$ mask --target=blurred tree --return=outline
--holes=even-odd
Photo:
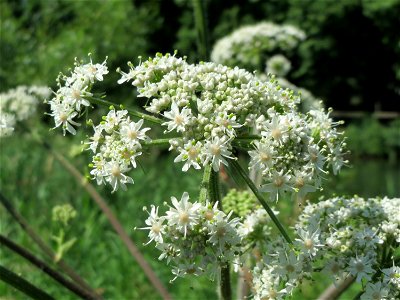
[[[162,24],[158,6],[144,3],[139,6],[130,1],[71,1],[65,0],[43,1],[38,0],[22,1],[1,1],[1,18],[2,22],[1,47],[0,83],[2,89],[21,84],[44,83],[55,85],[55,79],[59,72],[71,66],[75,57],[86,59],[88,52],[93,52],[93,60],[101,61],[108,55],[110,74],[116,80],[120,75],[113,71],[119,66],[124,67],[129,60],[137,61],[137,56],[149,53],[149,49],[157,42],[147,39],[150,34],[160,28]],[[113,91],[112,86],[106,89]]]

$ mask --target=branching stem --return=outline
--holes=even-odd
[[[267,203],[264,199],[264,198],[258,190],[254,183],[252,181],[247,174],[236,160],[230,160],[230,164],[245,181],[261,204],[267,212],[271,219],[275,224],[279,230],[282,235],[289,244],[292,244],[292,241],[289,236],[285,230],[283,226]]]
[[[149,115],[130,108],[123,108],[127,110],[130,115],[141,118],[150,122],[157,124],[162,124],[163,122],[164,121],[154,116]],[[108,107],[112,106],[117,107],[119,107],[119,104],[114,103],[110,101],[95,97],[88,97],[84,99],[86,99],[92,103]]]

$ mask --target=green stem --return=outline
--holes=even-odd
[[[209,59],[210,55],[208,33],[207,21],[206,12],[206,0],[193,0],[194,18],[197,35],[198,52],[201,60],[206,61]]]
[[[209,186],[211,173],[212,171],[212,166],[210,165],[206,165],[204,168],[203,178],[202,179],[200,193],[199,198],[199,202],[204,204],[206,200],[208,197]]]
[[[135,110],[130,108],[123,108],[128,111],[130,115],[141,118],[150,122],[157,124],[162,124],[163,122],[164,121],[154,116],[149,115]],[[109,101],[95,97],[88,97],[84,99],[86,99],[92,103],[108,107],[112,106],[117,107],[119,107],[119,105],[110,101]]]
[[[293,244],[289,236],[280,222],[272,210],[266,202],[263,197],[247,174],[244,170],[236,160],[231,160],[230,163],[231,165],[237,172],[245,181],[261,204],[267,212],[271,219],[275,224],[281,233],[282,235],[289,244]]]
[[[220,265],[220,296],[222,300],[232,300],[231,286],[230,273],[229,263],[224,263]],[[211,170],[209,181],[209,190],[210,202],[214,203],[218,202],[219,209],[222,210],[221,194],[220,191],[219,173]]]
[[[228,300],[232,299],[231,286],[230,273],[230,269],[229,264],[225,264],[227,265],[221,266],[221,280],[220,284],[221,292],[221,299],[224,300]]]
[[[143,146],[162,146],[169,145],[169,141],[172,139],[179,139],[181,138],[170,137],[172,138],[158,139],[157,139],[145,142],[144,144],[143,142]]]
[[[43,300],[54,300],[54,298],[42,290],[33,285],[29,282],[24,279],[11,271],[7,269],[2,266],[0,266],[0,280],[1,280],[8,284],[12,286],[26,295],[34,299]]]

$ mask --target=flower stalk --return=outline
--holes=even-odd
[[[221,300],[232,300],[231,286],[230,273],[229,263],[225,263],[220,265],[220,289],[219,293]],[[215,203],[218,202],[219,209],[222,210],[221,196],[220,191],[219,173],[211,170],[209,181],[209,195],[211,203]]]
[[[138,111],[131,108],[123,108],[127,110],[129,114],[135,117],[141,118],[147,121],[157,124],[162,124],[163,122],[164,121],[154,116],[149,115]],[[119,105],[110,101],[95,97],[87,97],[86,99],[92,103],[108,107],[113,106],[118,107]]]
[[[244,180],[246,183],[250,188],[256,197],[267,212],[271,219],[275,224],[286,241],[290,244],[292,244],[292,241],[283,226],[267,203],[266,202],[263,197],[247,174],[236,160],[230,160],[231,165]]]

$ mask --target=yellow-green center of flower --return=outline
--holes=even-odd
[[[156,223],[152,225],[151,229],[154,233],[159,234],[161,230],[161,226],[158,224]]]
[[[132,140],[133,140],[137,139],[138,135],[137,131],[133,130],[129,130],[128,133],[128,137]]]
[[[192,159],[196,158],[198,155],[198,150],[195,148],[191,148],[188,152],[189,157]]]
[[[291,273],[295,271],[295,270],[294,266],[289,264],[290,265],[286,265],[286,270],[289,272],[287,273]]]
[[[176,124],[181,125],[183,123],[184,119],[181,115],[179,115],[179,114],[175,116],[174,120]]]
[[[301,188],[305,185],[305,181],[303,177],[298,177],[300,178],[296,178],[296,180],[295,184],[297,188]]]
[[[179,219],[180,223],[181,223],[185,224],[189,222],[189,215],[185,210],[183,213],[182,211],[179,215]]]
[[[213,211],[209,210],[208,210],[204,213],[204,217],[208,220],[209,220],[209,221],[213,219],[214,215]]]
[[[119,177],[121,176],[121,172],[119,167],[118,165],[114,165],[111,170],[111,174],[115,177]]]
[[[357,262],[355,265],[355,267],[357,271],[357,272],[361,272],[364,271],[364,264],[361,262]]]
[[[312,240],[310,239],[305,239],[304,244],[305,248],[310,250],[311,249],[313,248],[314,244]]]
[[[270,160],[271,158],[271,157],[268,153],[262,152],[260,154],[260,159],[262,162],[266,162]]]
[[[284,183],[283,179],[280,177],[276,178],[274,181],[274,185],[277,187],[281,187]]]
[[[279,140],[280,139],[282,135],[282,131],[279,129],[273,129],[271,132],[272,137],[276,140]]]
[[[79,90],[75,90],[75,88],[72,92],[72,97],[77,100],[81,99],[80,91]]]
[[[216,145],[211,145],[210,149],[212,154],[212,155],[216,156],[220,155],[221,151],[220,146]]]

